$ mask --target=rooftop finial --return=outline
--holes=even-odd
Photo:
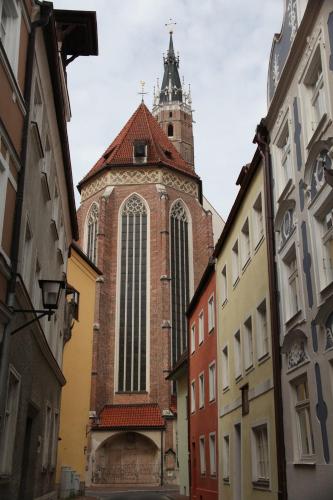
[[[144,91],[144,89],[146,82],[142,80],[140,81],[141,91],[137,93],[140,95],[141,95],[142,99],[142,104],[144,101],[144,95],[148,94],[148,93]]]
[[[169,18],[169,22],[164,25],[167,27],[167,28],[171,36],[173,34],[174,28],[175,27],[177,23],[172,20],[172,18]]]

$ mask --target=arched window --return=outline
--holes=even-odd
[[[121,230],[120,234],[121,242],[120,269],[119,337],[118,392],[133,392],[146,390],[146,358],[147,324],[146,320],[147,314],[147,211],[143,201],[138,195],[134,194],[127,200],[122,209],[120,217]]]
[[[98,206],[95,202],[90,209],[87,220],[87,240],[86,251],[87,255],[91,261],[95,264],[97,264],[97,241],[98,221],[99,211]]]
[[[168,137],[173,137],[174,133],[174,129],[172,124],[168,124]]]
[[[170,255],[172,313],[172,364],[175,364],[187,346],[187,323],[185,314],[189,301],[189,239],[188,220],[185,208],[182,202],[179,199],[172,207],[170,215],[170,244],[171,248]]]

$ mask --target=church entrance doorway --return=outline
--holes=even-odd
[[[96,451],[94,468],[93,481],[95,484],[130,485],[160,485],[161,474],[160,451],[154,442],[148,437],[136,432],[124,432],[112,436],[103,442]]]

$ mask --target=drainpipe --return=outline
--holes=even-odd
[[[163,461],[163,431],[161,428],[161,447],[160,445],[161,453],[161,475],[160,486],[162,487],[164,483],[164,478]]]
[[[275,244],[273,192],[272,164],[269,146],[269,134],[263,119],[257,127],[256,134],[253,142],[257,143],[260,152],[264,160],[264,177],[265,199],[266,223],[266,239],[268,259],[268,270],[269,280],[270,302],[272,350],[275,414],[276,443],[277,451],[278,495],[278,500],[287,500],[288,497],[287,492],[286,469],[284,436],[283,415],[283,404],[282,395],[281,372],[280,331],[280,323],[278,299],[279,293],[277,283],[277,273],[275,259],[276,251]]]
[[[44,10],[39,20],[32,22],[27,51],[27,57],[25,77],[24,96],[26,107],[26,114],[23,126],[21,148],[20,159],[21,167],[18,178],[13,227],[13,234],[11,246],[11,275],[8,286],[6,303],[9,308],[14,306],[15,299],[16,283],[18,264],[19,248],[23,205],[24,189],[27,157],[29,126],[31,103],[31,95],[36,35],[37,28],[46,26],[53,10],[51,5],[44,5],[37,0],[34,3]],[[6,393],[11,333],[10,334],[9,322],[5,328],[0,356],[0,432],[2,427],[2,417],[6,402]]]

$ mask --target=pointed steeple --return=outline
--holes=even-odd
[[[178,70],[179,66],[179,57],[175,55],[173,43],[173,35],[171,30],[170,35],[169,48],[166,57],[164,57],[164,74],[159,96],[159,102],[160,104],[168,102],[182,102],[183,98],[182,93],[182,87],[180,78]]]

